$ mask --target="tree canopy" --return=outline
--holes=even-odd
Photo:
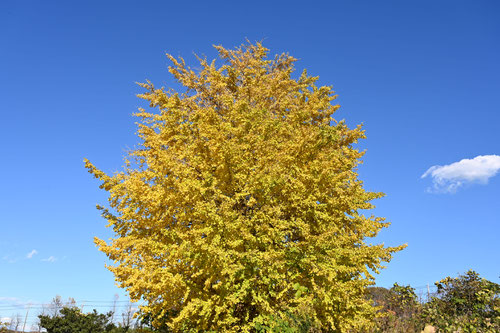
[[[85,159],[88,171],[101,181],[101,188],[109,192],[109,207],[98,207],[116,235],[108,242],[96,238],[96,245],[116,264],[109,266],[120,286],[126,288],[132,299],[146,301],[141,311],[152,315],[157,326],[165,322],[175,331],[252,331],[307,319],[308,327],[338,332],[367,325],[375,310],[365,296],[365,288],[373,283],[374,276],[400,247],[386,247],[365,242],[389,224],[382,218],[362,213],[374,207],[370,201],[382,197],[383,193],[366,191],[356,171],[363,153],[353,146],[366,135],[360,125],[353,129],[332,117],[339,106],[333,103],[336,97],[331,86],[316,86],[317,77],[309,76],[306,71],[294,78],[295,58],[285,53],[269,59],[268,49],[258,43],[243,45],[233,50],[217,46],[219,61],[199,58],[200,70],[192,70],[183,59],[167,55],[173,64],[168,70],[186,90],[181,92],[157,87],[149,81],[141,85],[146,91],[138,97],[148,101],[151,110],[140,109],[137,113],[140,144],[126,154],[124,170],[109,176]]]
[[[81,312],[77,307],[63,307],[58,314],[53,316],[45,315],[40,315],[39,318],[41,327],[45,328],[48,333],[100,333],[111,332],[116,326],[110,321],[111,313],[104,314],[100,314],[95,310],[92,312],[86,314]]]

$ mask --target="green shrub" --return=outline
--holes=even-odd
[[[500,332],[500,285],[492,282],[480,277],[476,272],[469,270],[468,272],[455,278],[448,277],[436,283],[437,289],[437,295],[430,300],[424,307],[423,318],[437,327],[439,331],[450,332],[456,331],[463,332]]]

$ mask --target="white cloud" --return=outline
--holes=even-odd
[[[53,257],[55,256],[50,256],[50,257],[43,259],[40,261],[49,262],[53,262],[57,261],[57,258]]]
[[[38,251],[34,249],[31,251],[31,252],[26,255],[27,260],[28,259],[31,259],[34,255],[38,254]]]
[[[429,168],[420,178],[424,178],[428,176],[432,176],[433,187],[428,190],[432,192],[445,192],[454,193],[463,185],[472,183],[487,184],[489,179],[497,174],[500,169],[500,155],[484,155],[482,156],[478,156],[472,159],[462,159],[461,161],[442,166],[437,165]]]

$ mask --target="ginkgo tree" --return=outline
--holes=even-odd
[[[107,267],[114,273],[117,283],[127,290],[132,300],[143,300],[142,312],[153,318],[154,325],[167,324],[174,331],[209,331],[246,332],[271,329],[280,323],[292,327],[298,321],[313,329],[339,332],[368,326],[375,310],[365,296],[365,287],[373,284],[374,276],[403,246],[391,247],[369,244],[366,240],[388,225],[383,218],[362,214],[373,207],[370,201],[382,197],[383,193],[365,191],[356,170],[363,153],[353,145],[366,136],[360,126],[350,129],[344,121],[338,121],[332,116],[339,107],[332,102],[337,98],[330,86],[316,86],[317,77],[309,76],[305,70],[299,75],[294,75],[295,58],[287,54],[268,58],[269,51],[260,43],[248,43],[232,50],[216,45],[220,60],[211,62],[199,57],[199,68],[193,71],[182,58],[168,57],[173,64],[168,70],[186,90],[180,92],[156,87],[150,82],[140,84],[146,91],[138,96],[148,102],[150,110],[141,109],[137,112],[139,145],[127,153],[122,171],[109,176],[85,159],[88,171],[101,181],[101,188],[109,192],[109,207],[98,206],[115,235],[108,241],[96,239],[96,245],[115,263]]]

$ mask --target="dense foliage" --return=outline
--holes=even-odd
[[[431,325],[440,332],[480,332],[487,333],[500,332],[500,285],[482,278],[475,272],[471,270],[455,278],[447,277],[436,283],[437,292],[425,302],[419,301],[412,287],[395,285],[390,289],[375,287],[368,289],[368,296],[379,310],[379,314],[373,332],[419,332],[427,325]]]
[[[70,332],[93,333],[98,333],[111,332],[116,326],[110,322],[111,314],[112,313],[102,314],[97,313],[95,309],[92,313],[82,313],[77,307],[63,307],[57,316],[41,315],[39,316],[40,322],[40,326],[46,329],[48,333],[66,333]]]
[[[445,332],[461,331],[470,332],[500,332],[500,285],[479,277],[481,276],[475,272],[471,270],[466,273],[455,278],[448,277],[436,283],[437,289],[437,295],[428,303],[424,306],[424,318],[441,330]]]
[[[201,58],[198,72],[186,66],[184,60],[168,56],[173,63],[170,72],[186,90],[179,93],[172,90],[158,89],[151,83],[141,84],[147,91],[141,95],[155,111],[140,110],[136,115],[140,120],[138,133],[143,142],[128,154],[124,171],[109,176],[86,160],[88,171],[103,182],[101,187],[109,192],[109,208],[100,208],[116,236],[108,242],[96,239],[97,246],[117,265],[109,267],[122,287],[126,288],[132,300],[145,300],[144,312],[152,316],[154,326],[166,322],[174,331],[205,330],[246,332],[261,328],[274,330],[281,325],[306,325],[319,330],[339,332],[369,326],[375,312],[369,301],[365,299],[365,288],[373,283],[373,272],[377,273],[400,247],[385,247],[364,242],[387,226],[383,218],[365,215],[361,212],[374,207],[370,202],[384,194],[365,191],[356,171],[363,153],[352,146],[365,135],[360,127],[349,129],[344,122],[332,118],[339,106],[331,103],[336,97],[330,86],[316,87],[317,77],[311,77],[304,71],[295,80],[292,76],[296,59],[286,54],[267,59],[268,50],[260,44],[243,46],[234,50],[217,47],[222,65]]]
[[[112,321],[113,315],[112,311],[104,314],[100,314],[95,310],[88,313],[83,313],[77,307],[71,306],[65,306],[52,315],[39,315],[39,326],[47,331],[47,333],[142,333],[153,332],[149,328],[143,328],[143,324],[133,325],[137,327],[132,327],[128,325],[117,324]],[[160,330],[154,330],[157,332],[167,332]]]
[[[379,315],[376,319],[375,332],[419,332],[425,323],[420,316],[422,306],[419,301],[414,289],[410,286],[402,286],[396,283],[389,289],[378,287],[372,287],[368,289],[369,298],[373,300],[374,306],[378,307],[379,311]]]

